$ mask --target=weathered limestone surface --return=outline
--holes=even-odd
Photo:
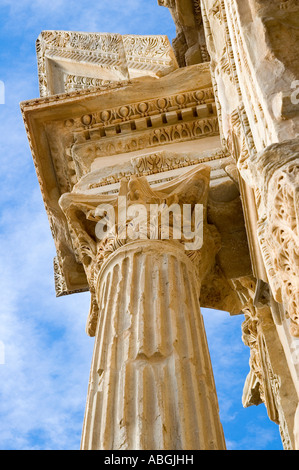
[[[98,87],[140,76],[151,76],[160,77],[174,71],[178,66],[172,49],[166,36],[145,36],[102,33],[90,33],[66,31],[42,31],[36,43],[40,94],[42,97],[67,92]]]
[[[292,169],[298,158],[295,149],[299,147],[296,138],[298,131],[298,112],[294,104],[291,112],[284,114],[282,109],[279,116],[273,112],[273,100],[277,103],[277,96],[288,91],[291,104],[292,84],[295,79],[296,59],[291,66],[290,61],[286,61],[280,43],[290,34],[288,57],[293,55],[293,32],[296,28],[296,20],[291,18],[297,12],[295,2],[264,2],[263,7],[257,2],[230,0],[217,1],[205,0],[202,5],[208,45],[211,56],[211,65],[221,125],[223,140],[234,155],[242,180],[241,182],[247,227],[256,277],[266,281],[274,275],[269,270],[269,263],[261,262],[262,250],[261,243],[257,247],[256,236],[259,225],[273,213],[272,208],[269,203],[269,211],[265,213],[265,204],[260,204],[261,193],[265,194],[266,180],[261,176],[266,174],[269,168],[260,164],[267,161],[262,154],[272,144],[289,140],[288,146],[292,145],[293,153]],[[282,191],[272,182],[272,190],[268,199]],[[278,41],[273,34],[274,30],[281,33]],[[293,268],[298,277],[298,271],[294,264]],[[263,272],[262,264],[265,265],[267,273]],[[281,142],[281,154],[284,146]],[[286,24],[290,26],[287,33]],[[285,153],[289,153],[286,145]],[[279,270],[275,274],[279,278]],[[295,139],[291,145],[290,139]],[[288,101],[285,96],[284,104]],[[280,155],[276,155],[277,162]],[[247,184],[253,191],[249,190]]]
[[[111,448],[224,449],[225,445],[219,414],[214,380],[199,305],[226,309],[237,315],[243,308],[231,281],[232,277],[250,274],[251,268],[238,186],[231,173],[231,157],[219,148],[219,130],[209,68],[204,64],[176,70],[162,78],[144,77],[102,85],[98,88],[45,97],[22,104],[23,115],[57,251],[54,265],[57,296],[89,289],[91,296],[91,306],[87,321],[87,333],[95,338],[95,347],[81,448],[107,449]],[[119,196],[124,195],[128,201],[138,202],[141,193],[147,203],[204,203],[205,226],[204,231],[205,249],[187,253],[179,242],[149,240],[129,243],[114,237],[99,241],[96,236],[98,205],[104,202],[116,204]],[[238,233],[238,243],[230,236],[222,209],[224,205],[232,221],[231,233]],[[163,393],[164,379],[169,381],[168,391],[172,393],[171,397]],[[166,335],[165,322],[171,326]],[[132,277],[140,279],[131,285]],[[237,258],[245,260],[241,264],[236,262]]]
[[[281,382],[289,374],[298,393],[299,377],[295,360],[297,345],[287,333],[288,327],[293,337],[298,335],[298,294],[299,290],[298,225],[298,134],[299,116],[295,90],[298,77],[298,55],[297,50],[299,5],[297,1],[221,0],[202,0],[201,5],[208,50],[211,57],[211,68],[223,144],[233,154],[240,176],[239,180],[254,275],[260,285],[265,284],[270,291],[272,317],[286,358],[287,372],[279,374]],[[282,403],[279,408],[294,418],[295,410]],[[289,433],[291,445],[295,445],[290,422]],[[263,351],[260,344],[259,355]],[[268,348],[274,350],[269,342]],[[285,446],[289,447],[283,438]]]
[[[153,241],[137,241],[120,248],[106,262],[100,274],[97,291],[100,308],[100,317],[95,339],[95,346],[82,441],[82,449],[133,449],[164,450],[193,449],[220,450],[225,448],[223,433],[219,420],[217,400],[210,361],[198,299],[198,289],[195,269],[184,250],[169,242]]]
[[[68,226],[58,202],[61,195],[71,191],[80,180],[84,181],[85,190],[103,194],[118,194],[121,178],[128,178],[132,175],[146,176],[152,187],[162,184],[186,172],[197,164],[203,163],[211,167],[211,178],[208,209],[208,217],[223,235],[221,248],[214,268],[203,281],[201,304],[206,307],[223,309],[237,315],[242,310],[242,306],[231,284],[231,279],[252,273],[238,185],[230,170],[232,160],[227,153],[221,149],[216,111],[209,68],[205,63],[178,70],[158,79],[150,77],[138,78],[101,87],[97,89],[83,90],[22,103],[22,108],[39,180],[56,246],[55,275],[56,291],[58,296],[89,289],[84,268],[74,251]],[[225,222],[229,214],[231,224]]]
[[[299,276],[298,233],[298,89],[298,0],[158,0],[159,4],[170,9],[178,31],[171,50],[167,37],[52,31],[43,31],[36,42],[41,99],[23,102],[21,108],[57,253],[54,263],[56,296],[90,290],[91,306],[87,322],[87,334],[96,336],[82,440],[82,449],[224,449],[225,445],[218,410],[217,398],[201,314],[200,306],[225,310],[234,315],[244,312],[243,340],[251,348],[250,371],[244,387],[243,404],[249,406],[264,402],[270,419],[278,423],[285,449],[298,449],[299,346],[298,283]],[[117,205],[120,197],[124,197],[129,207],[139,204],[143,222],[148,220],[148,209],[152,202],[168,206],[175,201],[181,209],[185,203],[203,204],[203,246],[186,251],[183,239],[164,240],[162,223],[155,238],[147,231],[135,239],[141,225],[115,223],[103,239],[98,238],[99,204],[113,205],[119,221],[124,210]],[[130,232],[131,238],[117,235],[116,226]]]
[[[298,449],[299,447],[299,407],[298,405],[297,410],[295,416],[294,434],[295,436],[295,448]]]
[[[291,375],[287,373],[288,365],[270,307],[271,303],[270,294],[266,284],[259,287],[262,292],[258,301],[256,299],[256,294],[257,287],[254,279],[245,278],[238,281],[237,289],[240,294],[247,298],[247,304],[243,309],[245,320],[242,326],[244,344],[250,347],[250,370],[245,383],[243,394],[243,406],[247,407],[264,403],[270,419],[279,425],[280,432],[284,448],[289,451],[296,447],[293,436],[294,416],[297,405],[297,393]]]
[[[167,7],[170,11],[176,26],[176,31],[177,35],[172,44],[174,49],[179,66],[182,67],[209,61],[209,55],[207,51],[206,42],[200,7],[200,0],[158,0],[159,5]]]
[[[220,420],[214,381],[199,303],[199,296],[201,280],[214,264],[215,256],[219,248],[219,236],[216,228],[207,223],[206,216],[210,171],[208,167],[197,166],[184,176],[175,179],[161,190],[151,188],[145,177],[133,177],[127,182],[123,181],[118,196],[81,192],[80,184],[70,193],[62,196],[60,203],[71,229],[73,243],[85,267],[92,296],[92,308],[89,320],[89,330],[95,332],[95,346],[82,442],[82,449],[225,449],[225,444]],[[172,200],[180,206],[190,204],[195,211],[195,204],[204,204],[203,234],[204,244],[202,250],[191,250],[174,236],[175,225],[171,224],[170,240],[165,240],[163,219],[156,225],[147,225],[148,211],[153,203],[170,205]],[[91,225],[96,223],[99,204],[108,202],[117,208],[117,219],[107,232],[102,240],[95,240],[93,234],[98,231]],[[138,236],[137,231],[123,213],[125,209],[119,206],[119,195],[125,198],[128,210],[141,205],[145,212],[146,230]]]
[[[264,152],[248,159],[248,170],[252,183],[259,195],[258,210],[260,219],[258,223],[258,235],[272,293],[276,301],[284,304],[288,316],[291,322],[291,331],[294,336],[299,336],[299,256],[298,252],[299,242],[298,224],[299,220],[298,208],[299,180],[299,138],[271,145]]]

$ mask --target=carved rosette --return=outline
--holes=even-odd
[[[92,297],[92,306],[88,324],[88,333],[96,336],[82,440],[82,449],[157,449],[225,449],[222,427],[219,418],[218,404],[212,369],[199,302],[200,281],[213,266],[219,243],[215,229],[207,225],[206,214],[210,169],[199,166],[157,190],[152,189],[145,177],[133,177],[122,182],[118,196],[105,196],[71,193],[62,197],[60,203],[67,217],[77,252],[85,267]],[[148,221],[149,208],[154,204],[163,209],[175,205],[190,204],[192,217],[191,225],[196,222],[195,205],[203,205],[203,244],[190,251],[185,234],[180,238],[175,236],[174,214],[169,219],[169,237],[165,237],[165,228],[160,218],[158,224],[148,224],[146,231],[142,230],[144,218]],[[111,224],[102,240],[96,240],[100,204],[115,208],[115,225]],[[126,201],[126,211],[138,207],[140,212],[134,222],[124,217],[124,206],[118,201]],[[140,237],[134,238],[138,230]]]

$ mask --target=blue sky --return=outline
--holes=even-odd
[[[55,251],[34,168],[19,108],[20,101],[38,97],[38,89],[35,41],[41,31],[49,29],[102,32],[115,32],[123,34],[167,34],[171,40],[175,35],[175,29],[168,10],[157,5],[157,0],[99,0],[95,2],[64,0],[0,0],[0,79],[5,83],[5,104],[0,105],[1,184],[0,201],[0,344],[4,345],[5,363],[0,365],[0,450],[79,449],[93,344],[94,340],[85,334],[85,324],[89,307],[89,294],[78,294],[57,299],[55,295],[52,264]],[[219,399],[221,418],[229,450],[278,450],[282,448],[278,427],[269,421],[264,405],[243,409],[241,401],[243,385],[249,369],[249,349],[243,345],[241,338],[242,316],[230,317],[228,313],[209,310],[203,310]]]

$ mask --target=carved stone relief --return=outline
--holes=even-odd
[[[277,302],[283,302],[287,314],[291,320],[293,336],[299,336],[299,318],[298,314],[299,300],[299,254],[298,249],[299,245],[298,226],[299,219],[298,212],[299,165],[298,142],[292,141],[279,144],[274,144],[250,161],[250,165],[255,176],[255,183],[260,195],[259,206],[260,219],[259,223],[258,234],[273,294]]]
[[[251,52],[244,38],[245,18],[240,16],[239,7],[239,2],[235,0],[220,0],[216,2],[202,1],[207,12],[210,6],[210,20],[204,15],[207,32],[211,31],[211,23],[216,20],[223,29],[225,44],[221,53],[219,41],[219,35],[214,28],[209,37],[209,45],[215,66],[215,79],[217,83],[217,94],[221,104],[221,131],[228,147],[235,157],[242,178],[255,190],[255,200],[259,221],[257,221],[260,245],[270,283],[277,301],[284,302],[288,311],[292,310],[291,317],[298,323],[297,304],[297,293],[298,289],[296,280],[298,265],[296,250],[291,249],[291,261],[286,261],[286,251],[282,247],[281,232],[271,220],[276,217],[278,207],[294,207],[294,201],[290,201],[287,188],[278,188],[278,181],[273,178],[271,187],[267,185],[267,194],[272,202],[268,202],[269,210],[262,209],[261,204],[265,204],[265,180],[260,175],[265,175],[269,168],[258,164],[259,160],[264,161],[260,156],[263,149],[267,147],[275,138],[274,122],[271,118],[266,105],[265,97],[259,96],[259,84],[253,72]],[[285,12],[289,11],[293,13],[294,5],[287,2],[283,4],[263,3],[263,12],[258,2],[251,2],[251,9],[255,7],[258,14],[264,15],[276,12],[280,21],[285,21]],[[227,75],[235,88],[235,110],[228,106],[228,88],[220,85]],[[292,235],[287,244],[296,246],[297,236],[294,232],[295,227],[291,224],[289,228]],[[285,228],[294,216],[287,215],[284,224]],[[283,177],[276,174],[278,179],[283,187]],[[280,290],[283,277],[285,280],[283,289],[284,295]],[[295,163],[292,167],[293,173],[297,171]],[[275,287],[275,278],[280,287]],[[293,191],[297,183],[293,182]]]
[[[269,418],[278,424],[285,451],[294,449],[293,428],[293,418],[296,405],[296,392],[290,376],[286,372],[287,365],[283,350],[274,324],[273,317],[270,307],[270,293],[268,284],[261,285],[252,277],[246,277],[235,280],[234,285],[243,303],[243,310],[245,317],[242,327],[242,337],[244,344],[250,347],[250,370],[245,383],[243,393],[243,406],[247,407],[264,403],[266,407]]]
[[[176,26],[176,37],[173,41],[173,46],[179,66],[182,67],[192,65],[196,63],[209,62],[210,58],[207,50],[203,27],[200,3],[200,0],[172,0],[170,1],[158,0],[159,5],[169,8],[175,24]]]
[[[198,165],[192,170],[157,189],[152,189],[145,177],[132,176],[128,181],[122,181],[118,195],[105,196],[83,192],[79,184],[72,192],[61,197],[60,204],[67,218],[74,246],[85,268],[91,291],[91,309],[87,327],[88,333],[95,336],[95,347],[84,427],[82,441],[82,449],[133,449],[137,450],[174,449],[224,449],[225,445],[218,413],[218,406],[198,303],[201,281],[213,267],[216,254],[220,247],[218,234],[216,228],[208,224],[206,217],[210,168]],[[170,238],[166,240],[163,235],[165,228],[162,218],[155,227],[148,223],[149,209],[152,204],[163,206],[190,204],[194,212],[196,204],[203,204],[203,230],[204,249],[190,250],[184,246],[185,236],[176,239],[174,218],[170,218]],[[102,217],[97,211],[100,203],[111,204],[115,209],[116,218],[102,239],[98,239],[96,225]],[[145,222],[146,230],[141,232],[142,237],[136,239],[136,228],[132,227],[132,220],[124,215],[124,207],[119,205],[119,196],[125,199],[128,211],[138,205],[144,209],[138,219],[138,225]],[[192,331],[191,343],[184,337],[187,331]],[[175,294],[179,293],[177,300],[173,302]],[[206,410],[204,414],[200,411],[204,406]],[[190,379],[201,376],[200,380]]]
[[[298,122],[286,88],[297,69],[295,48],[298,2],[294,0],[279,1],[238,0],[158,0],[159,4],[170,9],[177,27],[177,36],[173,43],[176,59],[166,37],[50,31],[43,32],[37,42],[40,93],[44,99],[24,103],[21,107],[57,251],[54,266],[56,291],[58,296],[89,289],[91,304],[86,331],[96,339],[83,435],[83,449],[179,448],[220,449],[225,447],[199,305],[226,310],[234,315],[244,311],[243,340],[251,348],[250,371],[244,390],[244,406],[265,402],[270,418],[279,424],[285,449],[295,446],[291,430],[295,404],[293,384],[283,367],[287,367],[274,322],[278,320],[269,306],[273,300],[282,302],[295,336],[299,336],[298,297],[298,142],[293,140],[298,130]],[[115,227],[136,232],[131,221],[119,224],[120,210],[117,221],[100,241],[97,236],[98,206],[103,203],[115,206],[119,196],[123,196],[130,207],[137,203],[146,208],[152,203],[164,205],[202,202],[204,207],[204,249],[188,250],[182,249],[182,240],[164,240],[159,226],[157,239],[151,240],[151,230],[139,241],[116,234]],[[259,55],[252,51],[260,31]],[[173,396],[173,390],[184,390],[185,394]],[[251,241],[259,236],[259,247]],[[177,411],[183,402],[184,414]],[[286,54],[288,38],[291,52]],[[286,143],[271,145],[289,138]],[[180,335],[178,325],[185,329]]]
[[[104,33],[89,33],[65,31],[43,31],[38,38],[36,45],[37,54],[40,92],[41,97],[49,96],[55,94],[108,85],[112,82],[148,75],[159,77],[174,71],[178,66],[173,52],[166,36],[149,36],[127,35]]]
[[[298,225],[298,145],[299,117],[298,108],[291,99],[293,83],[298,77],[298,56],[296,42],[298,30],[298,1],[220,0],[202,0],[201,5],[208,50],[211,57],[211,69],[222,142],[234,157],[239,173],[239,182],[254,273],[255,277],[268,283],[275,300],[267,311],[268,317],[271,311],[274,318],[278,309],[275,301],[283,304],[276,322],[283,322],[289,316],[292,336],[298,336],[298,294],[299,290]],[[254,307],[248,310],[248,319],[245,323],[246,333],[243,338],[253,348],[251,369],[258,371],[248,376],[246,400],[258,403],[262,398],[258,388],[261,381],[258,377],[262,360],[267,374],[264,378],[265,385],[270,385],[272,374],[267,358],[270,343],[258,338],[259,323],[266,313],[260,312]],[[276,414],[282,429],[282,436],[285,448],[290,448],[290,442],[293,438],[293,424],[288,423],[289,437],[286,432],[283,418]],[[274,398],[277,413],[285,412],[288,406]],[[289,360],[282,377],[286,378],[292,365],[288,354],[289,346],[284,347]],[[288,344],[289,338],[282,336],[278,343]],[[275,418],[275,411],[272,405],[267,405],[271,415]],[[263,390],[263,402],[267,398]],[[283,397],[284,393],[279,392],[277,396]],[[294,408],[290,417],[294,417]]]
[[[167,183],[200,163],[208,164],[211,169],[211,186],[216,188],[222,184],[227,185],[231,179],[222,167],[228,160],[228,154],[219,149],[218,129],[211,127],[217,120],[213,93],[209,76],[209,67],[204,64],[179,71],[181,78],[178,83],[185,83],[180,92],[175,94],[174,78],[167,78],[167,85],[173,93],[154,93],[152,99],[127,101],[129,90],[137,90],[129,82],[123,82],[112,84],[99,90],[80,90],[63,95],[58,95],[23,103],[22,107],[29,140],[33,133],[30,117],[31,113],[38,115],[47,109],[48,116],[34,121],[39,128],[33,132],[46,138],[41,141],[49,143],[45,147],[34,139],[31,144],[35,162],[55,240],[58,258],[55,263],[55,277],[58,296],[88,289],[86,278],[81,262],[74,251],[65,221],[57,204],[56,195],[50,188],[57,183],[60,194],[71,191],[83,174],[86,174],[86,190],[99,192],[104,195],[114,195],[118,193],[121,180],[125,177],[128,181],[132,175],[146,176],[153,188]],[[229,308],[236,315],[241,308],[227,277],[219,266],[209,274],[210,281],[218,292],[213,301],[207,279],[203,280],[202,303],[212,308]],[[143,141],[138,140],[141,150],[136,152],[136,145],[125,148],[126,158],[120,153],[122,160],[114,162],[119,154],[118,142],[133,142],[137,135],[143,135]],[[73,106],[87,99],[89,104],[94,100],[101,99],[101,108],[97,103],[88,113],[82,114],[80,106],[75,114]],[[111,93],[116,93],[115,103],[122,99],[122,105],[106,107],[102,104]],[[146,134],[156,136],[158,145],[151,153],[151,148],[146,149]],[[92,165],[98,171],[96,179],[87,178]],[[105,145],[105,152],[89,153],[88,148],[98,148]],[[190,89],[189,81],[202,83],[197,89]],[[214,136],[211,141],[211,151],[204,142],[212,133]],[[61,120],[57,106],[65,109]],[[247,272],[245,266],[247,262],[242,263],[243,275]],[[196,130],[193,138],[189,129]],[[56,112],[51,114],[52,102]],[[169,141],[164,143],[164,133]],[[185,127],[189,134],[184,135]],[[238,250],[243,249],[239,243]]]

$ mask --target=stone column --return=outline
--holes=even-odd
[[[225,444],[220,419],[214,379],[199,301],[201,279],[213,264],[217,248],[213,227],[208,226],[204,209],[203,233],[204,248],[189,252],[181,239],[163,239],[161,224],[155,238],[145,234],[139,239],[123,238],[113,230],[106,233],[106,238],[89,249],[87,240],[93,238],[82,231],[82,217],[78,212],[83,210],[89,221],[96,217],[95,200],[85,194],[70,194],[63,197],[61,204],[72,227],[74,242],[82,256],[90,282],[90,287],[93,298],[90,324],[95,324],[95,342],[81,446],[82,450],[224,450]],[[151,203],[165,203],[167,207],[174,202],[181,206],[188,203],[194,208],[195,202],[206,206],[209,181],[207,168],[200,167],[171,183],[161,191],[153,191],[145,177],[133,178],[122,185],[119,195],[125,195],[128,207],[135,202],[148,208]],[[118,223],[122,212],[118,206]],[[104,201],[100,195],[96,203]]]
[[[182,248],[171,242],[159,241],[135,241],[117,250],[105,263],[97,279],[97,297],[100,308],[100,319],[96,333],[95,346],[82,443],[82,449],[135,449],[139,450],[174,449],[224,449],[224,440],[218,412],[218,406],[210,359],[198,297],[198,289],[195,268]]]

